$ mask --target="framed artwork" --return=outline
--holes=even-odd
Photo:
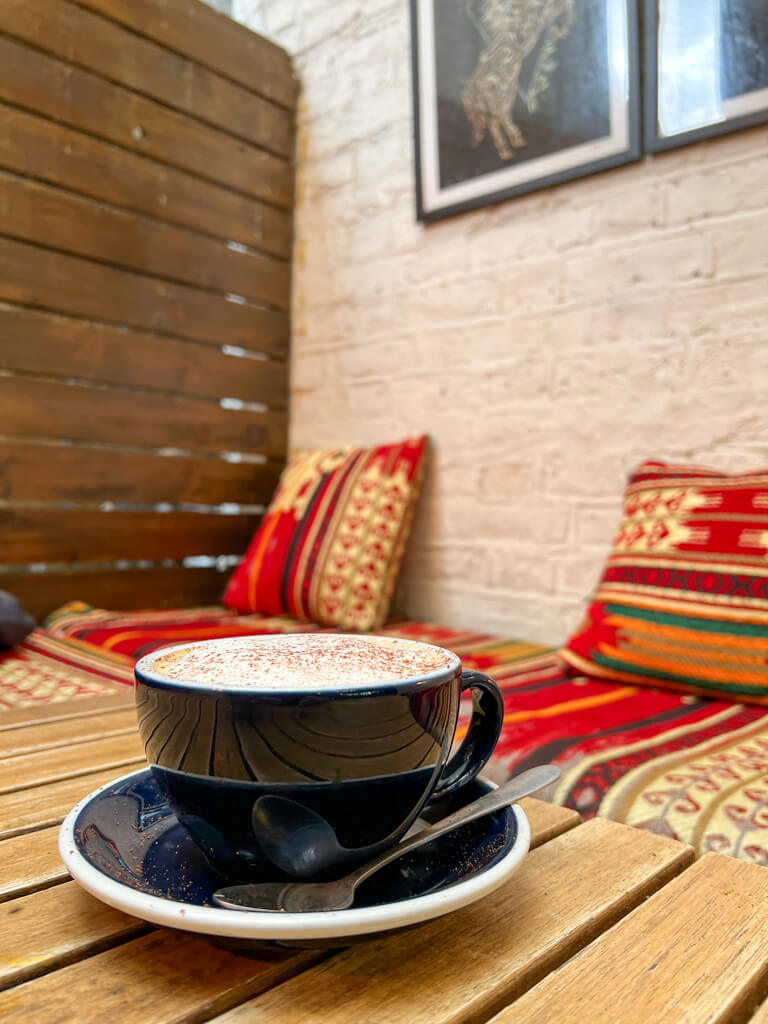
[[[426,222],[638,159],[641,151],[637,0],[411,0],[415,141],[418,219]]]
[[[765,0],[644,0],[645,74],[645,144],[648,151],[659,151],[768,121],[768,5]]]

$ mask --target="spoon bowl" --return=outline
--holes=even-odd
[[[330,868],[368,859],[380,851],[380,844],[350,851],[341,845],[332,826],[320,815],[296,801],[280,796],[268,795],[256,800],[252,813],[252,827],[261,849],[267,858],[286,875],[301,879],[308,879],[322,874]]]

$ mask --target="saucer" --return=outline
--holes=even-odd
[[[115,780],[91,793],[70,812],[60,828],[59,851],[71,875],[87,891],[112,907],[158,925],[194,932],[214,942],[247,951],[275,945],[283,947],[335,947],[418,924],[466,906],[502,885],[522,861],[531,843],[529,823],[518,805],[487,815],[402,856],[361,884],[351,909],[318,913],[300,913],[226,910],[213,904],[212,893],[228,881],[212,868],[168,806],[149,768]],[[486,780],[477,780],[445,800],[427,806],[421,817],[434,822],[496,787]],[[273,877],[253,881],[277,880],[284,877],[276,868]]]

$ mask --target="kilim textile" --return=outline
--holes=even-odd
[[[319,450],[294,456],[283,471],[273,499],[245,555],[230,578],[223,599],[224,604],[239,611],[272,615],[289,614],[298,618],[350,630],[368,631],[382,625],[389,607],[421,483],[427,438],[422,437],[370,449],[350,448]]]
[[[57,638],[40,629],[35,629],[18,647],[0,652],[0,717],[2,710],[66,700],[74,697],[99,695],[114,691],[115,685],[132,684],[133,670],[133,659],[122,655],[114,655],[76,639]]]
[[[579,671],[600,677],[758,703],[768,704],[768,472],[730,477],[706,469],[649,462],[642,465],[630,478],[625,494],[624,517],[585,619],[562,652],[566,660]]]
[[[573,673],[553,649],[476,632],[416,622],[389,622],[379,633],[431,642],[455,650],[466,667],[486,672],[497,680],[505,697],[504,731],[487,774],[498,780],[533,764],[552,761],[561,766],[563,777],[547,798],[576,809],[585,818],[601,815],[691,843],[699,854],[712,850],[768,866],[768,711],[763,707],[649,687]],[[208,637],[318,629],[291,619],[238,614],[217,608],[154,612],[112,613],[73,603],[51,616],[47,625],[57,642],[67,641],[93,661],[101,655],[131,660],[160,646]],[[459,724],[458,739],[466,728],[466,715]],[[113,679],[118,672],[110,661]]]

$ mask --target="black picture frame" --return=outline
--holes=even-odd
[[[617,103],[617,74],[606,56],[606,74],[610,82],[606,96],[600,98],[610,112],[610,133],[603,139],[598,137],[582,146],[576,145],[546,152],[545,158],[515,161],[506,184],[502,173],[475,174],[458,183],[466,188],[442,187],[438,182],[441,172],[439,167],[438,116],[437,58],[434,45],[436,36],[434,19],[437,6],[447,0],[410,0],[411,21],[415,175],[416,181],[416,215],[420,222],[427,223],[638,160],[642,154],[642,130],[640,88],[640,44],[638,0],[588,0],[600,13],[605,12],[606,33],[613,32],[610,42],[614,45],[616,33],[623,37],[624,58],[621,103]],[[595,152],[596,157],[552,170],[553,162],[576,157],[581,150]],[[455,4],[482,4],[483,0],[448,0]],[[621,124],[614,124],[614,111],[621,107]],[[579,11],[584,10],[585,0],[573,0]],[[560,89],[568,86],[561,74]],[[466,133],[469,147],[470,130],[467,122]],[[624,14],[620,20],[615,17],[616,10]],[[432,22],[432,36],[428,33],[430,18]],[[622,22],[620,29],[614,28],[618,20]],[[584,78],[582,63],[579,73]]]
[[[727,117],[684,130],[666,133],[659,129],[662,119],[660,112],[660,79],[662,75],[662,58],[659,45],[662,7],[667,4],[674,5],[677,10],[684,6],[690,12],[700,32],[702,28],[701,19],[707,12],[700,0],[643,0],[643,37],[644,147],[647,152],[660,152],[724,135],[743,128],[755,126],[768,122],[768,95],[763,108]],[[756,9],[761,5],[765,7],[764,0],[754,0]],[[701,61],[700,66],[707,67],[707,62]],[[768,94],[768,81],[764,90]],[[768,24],[765,32],[768,39]]]

